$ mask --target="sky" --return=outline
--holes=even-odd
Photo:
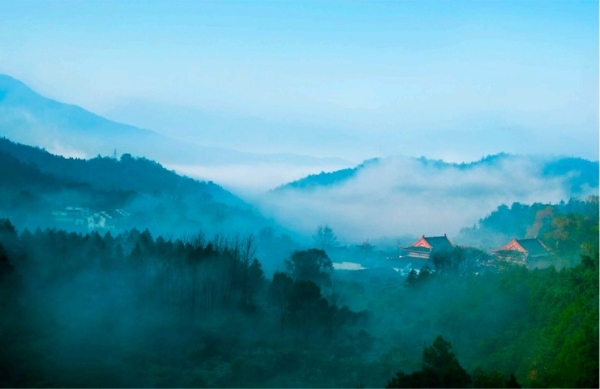
[[[320,157],[340,157],[356,163],[371,157],[390,155],[422,156],[453,161],[471,161],[496,152],[573,155],[598,160],[598,1],[296,1],[29,1],[0,1],[0,72],[21,80],[41,94],[82,107],[107,117],[196,142],[254,152],[289,152]],[[209,132],[201,130],[203,119],[214,123]]]

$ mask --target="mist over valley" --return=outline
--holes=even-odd
[[[205,2],[178,1],[104,2],[34,0],[1,3],[0,50],[0,387],[119,388],[227,388],[442,388],[599,387],[599,257],[598,2],[453,2],[430,0],[415,2],[274,2],[261,0]]]
[[[564,310],[597,298],[598,162],[577,158],[499,154],[460,164],[422,158],[394,157],[371,159],[353,168],[313,174],[254,197],[254,205],[214,183],[181,176],[150,159],[126,154],[82,159],[51,154],[43,148],[24,145],[0,138],[0,280],[6,317],[0,328],[3,333],[3,385],[80,387],[105,386],[177,386],[204,387],[227,386],[384,386],[507,386],[560,382],[577,385],[593,382],[595,368],[574,362],[575,376],[557,374],[553,354],[538,354],[537,347],[556,328],[535,315],[563,321]],[[572,277],[586,280],[584,295],[565,295],[559,306],[543,305],[530,293],[555,278],[558,285],[575,282]],[[541,257],[502,249],[514,236],[541,243]],[[419,234],[432,242],[451,237],[445,250],[430,248],[413,255]],[[597,308],[576,313],[582,326],[597,325]],[[530,358],[540,358],[550,371],[534,377]],[[562,336],[575,342],[574,350],[581,354],[580,326]],[[428,370],[431,363],[456,366],[444,375]],[[514,341],[514,330],[520,332],[517,342],[498,354],[493,344]],[[447,360],[426,362],[428,353],[447,355]],[[522,287],[507,292],[506,283],[521,282]],[[584,361],[594,360],[594,348],[584,352]],[[424,370],[418,370],[421,350]]]

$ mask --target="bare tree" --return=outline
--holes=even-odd
[[[249,280],[249,270],[253,260],[254,260],[257,251],[257,247],[255,243],[255,239],[253,235],[249,234],[243,239],[242,244],[243,244],[241,257],[242,273],[242,306],[247,308],[250,303]]]
[[[335,234],[331,228],[327,225],[321,225],[317,227],[317,231],[313,238],[318,246],[320,248],[324,249],[331,248],[335,246],[337,242],[337,238]]]

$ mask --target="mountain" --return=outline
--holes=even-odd
[[[218,147],[256,153],[269,153],[273,150],[280,150],[281,153],[296,154],[303,150],[309,150],[319,155],[330,156],[333,148],[338,153],[343,153],[361,143],[362,150],[369,154],[364,148],[364,143],[351,130],[339,128],[326,124],[310,124],[301,119],[267,118],[236,112],[223,112],[218,110],[172,104],[144,99],[128,99],[121,102],[113,108],[103,112],[104,117],[120,122],[133,124],[142,128],[150,128],[160,133],[167,134],[174,138],[183,139],[206,146]],[[350,158],[355,158],[353,153]]]
[[[282,185],[274,190],[297,189],[308,189],[339,184],[353,178],[357,173],[368,165],[377,163],[379,159],[372,159],[364,162],[354,168],[348,168],[330,172],[322,172],[318,174],[314,174],[298,180]]]
[[[0,138],[0,217],[9,217],[22,227],[35,228],[39,226],[78,227],[74,224],[60,225],[55,214],[70,209],[83,209],[90,214],[117,210],[128,217],[120,219],[122,228],[148,228],[154,232],[165,234],[194,234],[201,230],[207,233],[239,233],[257,231],[264,227],[280,229],[277,225],[263,218],[256,209],[212,182],[203,182],[180,176],[153,161],[124,154],[120,158],[98,157],[87,160],[53,155],[42,149],[11,142],[5,138]]]
[[[501,166],[505,161],[521,159],[540,159],[540,175],[547,178],[565,178],[573,196],[584,194],[590,188],[597,188],[599,184],[599,161],[591,161],[580,158],[568,157],[551,157],[541,158],[515,156],[503,153],[483,157],[478,161],[467,163],[450,163],[439,160],[434,160],[423,158],[410,158],[424,167],[432,167],[439,170],[450,169],[456,169],[460,171],[466,171],[483,167]],[[353,168],[343,169],[331,172],[323,172],[305,177],[280,186],[273,190],[282,191],[290,189],[315,189],[321,187],[342,184],[356,177],[358,173],[369,167],[374,167],[379,163],[385,163],[385,159],[376,158],[368,160]],[[394,158],[390,156],[387,160]]]
[[[109,120],[75,105],[64,104],[37,94],[23,83],[7,75],[0,75],[0,135],[19,142],[45,148],[52,152],[67,156],[90,157],[98,155],[112,155],[114,151],[144,156],[167,165],[202,165],[207,166],[241,164],[272,164],[276,163],[287,164],[319,165],[326,164],[344,167],[348,162],[335,158],[316,158],[293,154],[262,154],[242,152],[220,147],[209,147],[167,137],[156,132]]]
[[[482,215],[487,215],[501,204],[568,201],[573,196],[582,197],[598,194],[599,165],[597,161],[566,157],[495,154],[471,163],[458,164],[423,158],[393,157],[370,160],[354,168],[309,176],[279,187],[266,194],[260,202],[260,210],[283,223],[306,233],[314,232],[317,226],[327,224],[344,240],[358,242],[383,236],[398,237],[407,234],[415,236],[428,235],[457,234],[460,228],[476,224]]]

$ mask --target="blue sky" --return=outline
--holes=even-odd
[[[383,2],[336,1],[323,2],[257,1],[217,2],[167,1],[0,1],[0,72],[18,78],[45,95],[115,118],[151,128],[147,113],[154,106],[184,107],[199,114],[237,117],[242,132],[244,118],[259,120],[274,131],[311,131],[301,150],[303,154],[361,159],[379,154],[421,155],[452,160],[472,160],[493,152],[569,154],[598,160],[598,1],[555,1],[405,1]],[[260,145],[245,141],[249,151],[293,151],[297,144]],[[123,107],[142,102],[147,109],[123,113]],[[193,138],[193,126],[174,135]],[[165,124],[156,130],[166,133],[178,124],[174,118],[172,126]],[[349,138],[336,148],[337,135]],[[255,123],[246,130],[256,130]]]

